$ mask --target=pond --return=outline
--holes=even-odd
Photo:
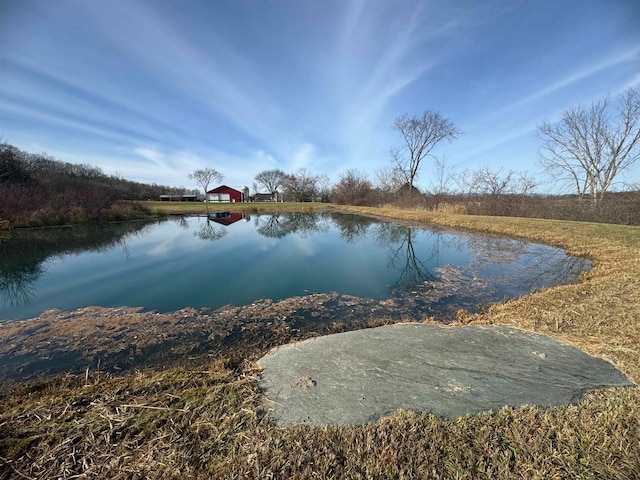
[[[149,224],[139,223],[23,230],[15,231],[11,238],[0,240],[0,320],[33,318],[50,308],[69,310],[92,305],[107,307],[140,306],[147,310],[169,312],[188,307],[216,309],[226,305],[246,305],[263,298],[276,300],[316,293],[336,292],[357,297],[411,303],[412,308],[436,316],[452,316],[459,307],[472,311],[478,307],[550,286],[574,281],[581,272],[590,267],[588,260],[567,256],[562,249],[494,236],[464,233],[444,229],[409,226],[367,217],[332,212],[316,213],[283,213],[254,215],[221,212],[207,217],[177,217]]]

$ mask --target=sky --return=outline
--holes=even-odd
[[[198,168],[213,167],[224,175],[223,183],[236,188],[253,185],[256,173],[278,167],[290,174],[303,167],[313,174],[326,174],[334,182],[347,170],[356,169],[374,179],[375,172],[390,165],[389,149],[403,145],[392,124],[401,114],[419,115],[432,110],[451,120],[462,133],[456,141],[440,143],[433,152],[456,171],[490,168],[525,172],[542,180],[535,126],[545,120],[556,122],[565,110],[640,86],[640,1],[634,0],[193,0],[0,0],[0,139],[29,152],[49,154],[62,161],[95,165],[109,173],[140,182],[197,188],[187,175]],[[416,185],[420,187],[432,181],[431,163],[422,165]],[[619,183],[640,184],[640,164]]]

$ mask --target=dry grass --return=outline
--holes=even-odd
[[[538,407],[504,408],[500,411],[448,421],[426,414],[400,411],[369,426],[312,428],[305,426],[278,428],[262,413],[253,363],[237,367],[218,360],[195,372],[182,368],[143,372],[127,377],[72,377],[21,387],[0,404],[0,478],[320,478],[549,479],[580,478],[632,479],[640,477],[640,389],[607,389],[588,394],[578,405],[547,409]],[[640,227],[510,218],[493,218],[386,209],[346,208],[350,211],[525,238],[566,248],[571,253],[589,257],[595,265],[579,284],[557,287],[494,306],[479,315],[459,314],[459,323],[502,323],[548,334],[612,362],[636,383],[640,380]]]

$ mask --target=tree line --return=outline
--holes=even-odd
[[[34,154],[23,151],[5,142],[0,142],[0,222],[5,226],[40,226],[120,220],[145,216],[149,216],[151,212],[141,205],[129,202],[125,203],[121,200],[136,200],[157,199],[160,194],[170,194],[177,195],[185,193],[185,189],[139,183],[124,179],[116,174],[110,175],[95,166],[62,162],[46,154]]]
[[[316,174],[304,168],[289,174],[280,169],[265,170],[254,176],[253,191],[267,196],[266,200],[304,202],[316,201],[365,206],[396,204],[458,213],[524,216],[634,224],[640,224],[640,187],[637,192],[615,193],[610,191],[620,175],[636,164],[640,158],[640,95],[632,88],[613,98],[609,96],[588,106],[578,106],[567,110],[557,122],[544,121],[538,125],[536,135],[541,142],[540,163],[564,194],[555,196],[535,194],[541,182],[526,172],[492,168],[488,166],[455,172],[446,157],[434,153],[442,142],[451,142],[463,134],[452,121],[437,112],[427,110],[420,116],[400,115],[393,126],[400,136],[399,146],[391,148],[389,165],[373,173],[350,170],[343,172],[333,185],[326,174]],[[83,222],[123,216],[121,200],[157,199],[161,194],[179,195],[186,193],[185,189],[131,182],[116,175],[107,175],[95,166],[61,162],[43,154],[26,153],[6,143],[0,143],[0,223],[39,225]],[[210,185],[223,179],[223,174],[212,168],[201,168],[188,175],[206,193]],[[429,181],[422,192],[415,186],[426,165],[430,167]],[[144,208],[129,204],[126,208]]]
[[[278,202],[282,201],[301,202],[310,202],[314,201],[329,202],[331,195],[331,188],[329,177],[324,174],[314,174],[304,167],[289,175],[280,169],[274,169],[262,171],[255,176],[253,186],[254,198],[264,194],[268,197],[264,200]],[[189,174],[189,178],[195,181],[206,194],[212,182],[221,182],[225,176],[214,168],[200,168]],[[260,193],[261,188],[264,193]]]
[[[536,136],[541,142],[539,153],[541,165],[560,191],[567,194],[562,196],[534,195],[541,182],[526,172],[492,168],[488,165],[474,170],[455,172],[443,156],[434,155],[435,148],[444,141],[453,141],[462,133],[451,120],[436,112],[427,110],[420,116],[401,115],[395,120],[394,129],[400,134],[400,145],[391,149],[389,166],[375,172],[373,180],[366,171],[350,170],[343,172],[335,185],[330,186],[324,176],[314,176],[304,169],[292,175],[276,169],[262,172],[255,177],[254,189],[265,188],[275,199],[280,194],[297,202],[316,198],[340,204],[365,205],[370,206],[393,202],[429,204],[437,208],[443,198],[470,213],[478,211],[489,214],[511,214],[607,220],[623,223],[639,221],[632,212],[622,215],[627,206],[640,211],[640,205],[632,203],[639,197],[631,191],[625,194],[609,193],[619,176],[636,164],[640,158],[640,94],[631,88],[614,98],[608,96],[587,106],[580,105],[567,110],[556,123],[545,121],[537,126]],[[430,180],[424,193],[414,186],[425,163],[431,163]],[[572,205],[571,199],[589,200],[590,206],[579,203]],[[524,209],[525,205],[536,205],[536,209]]]

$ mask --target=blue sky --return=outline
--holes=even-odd
[[[451,119],[464,134],[457,140],[434,150],[458,171],[483,167],[512,169],[542,177],[534,134],[538,122],[558,119],[564,110],[640,85],[640,3],[636,0],[413,0],[284,0],[154,1],[116,0],[0,0],[0,137],[29,152],[46,152],[64,161],[92,164],[132,180],[193,188],[187,174],[200,166],[221,170],[228,186],[251,186],[257,172],[278,167],[290,173],[300,168],[328,175],[334,182],[346,168],[370,173],[389,165],[389,149],[401,143],[391,125],[400,114],[418,115],[432,109]],[[429,184],[431,172],[427,163],[422,168],[417,186]],[[639,166],[621,181],[640,184]]]

